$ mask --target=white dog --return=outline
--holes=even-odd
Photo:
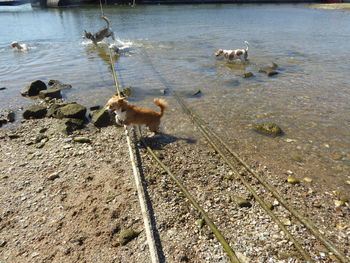
[[[215,52],[215,54],[217,57],[222,55],[223,56],[229,60],[236,60],[238,59],[242,61],[247,61],[248,59],[248,53],[249,43],[246,41],[243,42],[246,44],[246,48],[244,49],[226,50],[220,49]]]
[[[21,44],[17,41],[15,41],[11,43],[11,46],[14,50],[19,51],[28,51],[29,49],[29,48],[27,44]]]

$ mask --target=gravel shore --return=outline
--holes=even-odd
[[[149,253],[123,128],[112,126],[99,129],[91,126],[67,136],[57,131],[58,119],[25,120],[16,130],[0,129],[0,205],[0,261],[4,263],[37,262],[150,262]],[[162,134],[146,139],[156,151],[157,155],[186,186],[190,192],[203,206],[243,262],[303,262],[291,242],[263,210],[237,177],[220,159],[216,152],[211,149],[204,139],[194,135],[192,139],[180,139],[181,135],[168,129],[166,134]],[[159,253],[162,262],[229,262],[222,248],[199,215],[174,183],[156,164],[143,147],[138,147],[142,162],[142,170],[156,225]],[[276,175],[265,165],[248,161],[251,166],[287,199],[289,203],[314,223],[322,233],[350,258],[350,212],[348,200],[335,192],[329,191],[312,182],[301,181],[297,184],[287,183],[287,175]],[[336,262],[335,256],[327,251],[304,227],[284,210],[281,205],[254,180],[249,180],[271,207],[291,233],[295,235],[316,262]],[[250,204],[243,207],[237,202],[239,197]],[[131,233],[131,237],[124,237],[123,233]]]

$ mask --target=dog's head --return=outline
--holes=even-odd
[[[126,109],[128,102],[125,98],[117,96],[118,95],[113,95],[109,100],[106,105],[107,105],[107,109],[109,112],[116,111],[120,111]]]
[[[19,47],[19,43],[16,41],[15,41],[11,43],[11,47],[14,48],[18,47],[17,48]]]
[[[85,29],[84,31],[83,38],[91,39],[92,38],[92,34],[91,33],[86,31]]]
[[[223,50],[222,49],[218,49],[215,53],[216,56],[221,56],[219,55],[223,54]]]

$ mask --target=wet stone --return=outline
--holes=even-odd
[[[23,118],[26,119],[34,118],[38,119],[40,118],[44,118],[47,112],[46,106],[40,105],[30,105],[23,113]]]
[[[85,119],[86,109],[87,108],[79,104],[73,103],[71,103],[57,109],[57,118],[61,118],[59,119],[65,118],[84,119]]]
[[[24,88],[22,89],[21,94],[23,96],[37,96],[41,90],[46,90],[47,88],[46,84],[42,81],[40,80],[36,80],[28,85]]]
[[[55,89],[57,88],[53,89],[43,90],[39,92],[39,97],[43,99],[46,98],[62,98],[62,97],[60,89]]]
[[[277,124],[273,123],[261,123],[263,124],[259,124],[254,127],[254,130],[262,134],[263,134],[275,137],[275,136],[279,136],[284,134],[282,130]]]

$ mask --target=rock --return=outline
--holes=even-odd
[[[15,139],[20,138],[20,135],[19,135],[15,133],[11,133],[7,135],[9,136],[8,137],[11,139]]]
[[[251,72],[246,72],[241,76],[244,78],[250,78],[254,76],[255,75]]]
[[[53,118],[58,118],[58,116],[59,108],[60,108],[67,105],[67,103],[62,103],[64,104],[51,104],[48,109],[47,112],[46,117]]]
[[[59,131],[67,135],[72,133],[73,131],[84,128],[84,120],[71,118],[64,118],[58,128]]]
[[[275,75],[279,73],[272,68],[270,67],[260,67],[259,69],[259,73],[260,72],[266,73],[269,77]]]
[[[55,84],[59,84],[61,82],[58,80],[49,80],[48,85],[51,86]]]
[[[100,105],[95,105],[93,106],[92,106],[88,109],[91,111],[99,110],[101,108]]]
[[[74,137],[73,140],[74,142],[83,143],[91,143],[91,140],[89,138],[83,137]]]
[[[50,89],[54,89],[61,90],[71,89],[72,87],[72,85],[64,84],[56,83],[52,85]]]
[[[30,105],[23,113],[23,118],[26,119],[35,118],[39,119],[40,118],[44,118],[47,112],[46,106],[40,105]]]
[[[7,243],[5,240],[0,240],[0,247],[4,247]]]
[[[119,240],[120,244],[124,246],[125,245],[135,238],[140,234],[140,231],[136,231],[132,229],[122,229],[119,235]]]
[[[0,87],[0,91],[3,90],[7,89],[5,88],[7,87]]]
[[[28,85],[21,91],[21,95],[24,96],[37,96],[41,90],[46,90],[47,88],[46,84],[42,81],[41,80],[37,80]]]
[[[13,111],[9,111],[7,114],[6,118],[8,122],[14,122],[15,120],[15,113]]]
[[[39,92],[39,97],[43,99],[46,98],[62,98],[61,91],[60,89],[52,88],[53,89],[43,90]]]
[[[309,183],[313,182],[313,179],[309,177],[304,177],[303,181],[304,179],[304,181]]]
[[[237,196],[233,196],[233,199],[236,204],[240,207],[242,208],[245,207],[249,208],[253,206],[252,205],[250,202],[251,201],[249,201],[244,198]]]
[[[296,156],[292,156],[291,159],[294,161],[298,162],[302,162],[303,160],[301,156],[295,155]]]
[[[71,103],[57,109],[57,113],[56,114],[57,118],[61,119],[65,118],[69,118],[80,119],[85,120],[86,109],[87,108],[79,104],[73,103]]]
[[[59,176],[57,172],[54,172],[56,173],[51,173],[53,174],[49,175],[47,179],[51,181],[55,180],[55,179],[59,178]]]
[[[259,124],[254,127],[254,130],[258,132],[263,134],[268,135],[275,137],[276,136],[282,135],[284,134],[282,130],[277,124],[273,123],[261,123],[263,124]]]
[[[301,182],[296,178],[291,176],[290,175],[287,179],[287,181],[288,183],[293,185],[298,184]]]
[[[199,90],[187,91],[181,91],[177,92],[178,95],[184,97],[196,97],[201,95],[201,90],[197,89]]]
[[[336,209],[337,207],[341,207],[345,206],[345,202],[341,200],[335,200],[334,202]]]
[[[91,118],[91,122],[97,127],[105,127],[110,125],[113,124],[112,119],[111,115],[103,108],[103,109],[97,111],[91,112],[92,116]]]
[[[268,62],[268,67],[272,68],[270,69],[274,69],[278,68],[278,65],[274,62],[270,62],[269,64]]]

